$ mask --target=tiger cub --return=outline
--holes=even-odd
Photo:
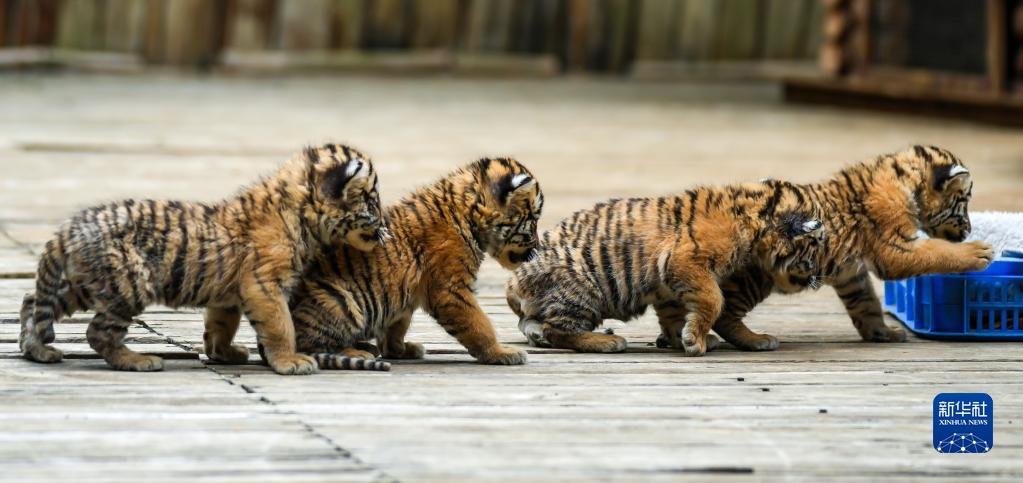
[[[212,359],[240,364],[249,358],[244,347],[231,344],[243,313],[252,324],[274,370],[281,374],[310,374],[318,368],[315,359],[295,352],[294,330],[287,304],[288,296],[312,256],[338,241],[359,250],[373,250],[387,237],[382,226],[376,174],[368,157],[348,146],[329,144],[316,148],[307,148],[282,166],[276,174],[258,182],[228,200],[213,204],[131,199],[85,209],[63,224],[52,240],[47,243],[39,263],[34,294],[27,295],[22,308],[20,346],[26,358],[40,362],[58,362],[63,354],[49,344],[55,339],[52,323],[77,311],[93,309],[96,313],[87,330],[87,341],[115,370],[160,371],[164,362],[157,356],[138,354],[122,343],[133,318],[151,304],[160,303],[173,307],[206,307],[205,321],[213,329],[204,334],[205,352]]]
[[[411,194],[385,210],[385,217],[394,237],[387,245],[364,253],[342,247],[316,260],[291,299],[291,309],[295,321],[298,350],[319,357],[329,353],[369,359],[376,355],[358,347],[376,349],[361,342],[375,337],[385,358],[416,359],[424,357],[423,345],[404,341],[414,310],[422,307],[479,362],[490,364],[525,364],[526,351],[499,345],[492,324],[475,299],[473,286],[481,263],[486,253],[511,270],[534,255],[537,240],[536,229],[544,201],[540,186],[531,173],[515,159],[498,158],[478,160]]]
[[[803,203],[794,196],[781,193],[774,183],[753,183],[722,187],[701,187],[677,196],[612,200],[578,212],[543,235],[536,258],[515,270],[507,289],[508,304],[520,318],[520,328],[534,345],[548,345],[585,352],[621,352],[627,347],[624,337],[592,332],[606,317],[626,321],[643,313],[649,304],[655,306],[663,332],[674,337],[670,344],[691,356],[703,355],[717,340],[707,334],[720,313],[723,301],[718,282],[737,269],[751,264],[787,279],[790,268],[802,277],[813,278],[817,269],[811,264],[824,231],[815,214],[804,210]]]
[[[799,198],[821,211],[829,236],[821,248],[819,262],[824,282],[834,287],[863,340],[877,342],[901,342],[906,340],[905,330],[885,324],[881,305],[871,283],[869,272],[888,280],[934,273],[951,273],[984,270],[994,258],[990,246],[984,242],[953,243],[964,241],[972,230],[968,210],[973,184],[969,171],[961,160],[945,149],[932,146],[915,146],[906,150],[849,166],[825,181],[809,185],[777,184],[783,194]],[[755,333],[742,323],[743,317],[775,289],[777,281],[753,265],[744,270],[738,271],[722,284],[725,300],[724,308],[713,329],[725,339],[742,350],[772,350],[778,348],[778,340],[772,335]],[[918,236],[921,230],[927,237]]]

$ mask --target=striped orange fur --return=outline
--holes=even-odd
[[[823,182],[806,185],[786,185],[785,191],[802,198],[822,212],[829,235],[820,252],[819,264],[824,282],[834,287],[860,336],[868,342],[901,342],[906,340],[904,329],[885,325],[881,304],[870,281],[870,271],[883,279],[898,279],[926,274],[983,270],[994,259],[989,245],[982,242],[957,243],[968,237],[971,228],[968,210],[973,184],[972,177],[963,162],[949,151],[937,146],[918,146],[849,166]],[[775,336],[755,333],[742,323],[742,318],[773,291],[778,291],[776,280],[754,267],[734,273],[723,285],[725,300],[722,315],[714,326],[714,331],[741,350],[773,350],[779,346]],[[929,237],[918,236],[920,230]]]
[[[336,353],[349,356],[375,357],[360,341],[376,339],[385,358],[421,358],[425,354],[422,345],[404,340],[415,309],[423,308],[476,359],[487,364],[525,364],[526,352],[499,344],[492,325],[474,297],[474,285],[480,264],[487,253],[510,270],[531,256],[536,243],[536,224],[544,204],[539,184],[524,166],[513,159],[496,158],[476,161],[411,194],[386,209],[385,216],[394,238],[385,246],[363,253],[343,247],[316,260],[292,299],[291,306],[296,325],[298,350],[309,353]]]
[[[618,352],[626,349],[626,339],[615,335],[591,332],[606,318],[628,320],[643,313],[649,305],[654,305],[664,333],[670,337],[669,344],[694,356],[703,355],[716,340],[707,336],[724,303],[718,283],[738,268],[753,264],[776,276],[781,284],[810,284],[816,275],[816,253],[825,232],[815,213],[779,181],[718,187],[700,187],[676,196],[611,200],[577,212],[543,235],[537,257],[518,268],[509,282],[507,293],[509,307],[520,317],[519,326],[531,343],[590,352]]]
[[[87,208],[67,221],[46,245],[38,267],[35,293],[27,295],[22,310],[20,345],[25,357],[40,362],[59,362],[63,354],[49,344],[55,339],[52,323],[83,309],[97,312],[86,332],[89,344],[116,370],[159,371],[163,366],[160,357],[138,354],[125,347],[123,340],[133,317],[157,302],[173,307],[206,307],[205,353],[212,359],[238,363],[249,359],[246,349],[231,343],[243,313],[252,324],[274,370],[282,374],[306,374],[316,370],[314,358],[295,352],[294,330],[286,299],[314,254],[340,242],[364,251],[379,246],[383,238],[376,174],[368,157],[348,146],[329,144],[298,153],[272,176],[255,183],[228,200],[213,204],[147,200],[126,200]]]

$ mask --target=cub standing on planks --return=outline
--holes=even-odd
[[[376,337],[385,358],[422,359],[424,346],[404,340],[415,309],[422,307],[480,363],[514,365],[526,363],[526,351],[499,344],[492,325],[476,300],[473,287],[481,263],[487,253],[509,270],[533,256],[537,240],[536,228],[544,200],[538,182],[525,167],[513,159],[495,158],[476,161],[409,195],[386,209],[386,216],[393,229],[393,241],[366,253],[342,247],[318,257],[297,289],[291,303],[299,351],[313,353],[322,366],[332,366],[334,360],[346,357],[373,359],[376,349],[361,342]]]
[[[38,267],[35,293],[26,295],[22,308],[20,346],[26,358],[40,362],[58,362],[63,353],[48,344],[56,339],[52,323],[79,310],[96,310],[87,330],[87,341],[115,370],[158,371],[164,366],[161,358],[133,352],[122,343],[133,317],[152,304],[162,303],[172,307],[206,307],[206,325],[219,328],[204,335],[205,351],[212,359],[237,363],[247,361],[248,351],[231,343],[243,312],[253,326],[272,368],[279,374],[310,374],[318,368],[313,358],[295,352],[294,328],[287,304],[290,290],[296,285],[310,258],[338,241],[362,250],[372,250],[388,237],[382,222],[376,174],[368,157],[346,146],[331,144],[307,149],[291,158],[275,175],[257,183],[228,200],[214,204],[143,200],[129,200],[87,208],[69,220],[46,245]]]

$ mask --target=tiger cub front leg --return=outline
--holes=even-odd
[[[405,341],[404,338],[410,325],[412,318],[412,314],[403,317],[397,322],[390,325],[381,340],[382,354],[384,358],[395,359],[422,359],[425,355],[425,349],[422,344],[418,343]]]
[[[263,347],[265,357],[272,369],[279,374],[288,375],[303,375],[315,373],[318,367],[315,359],[307,355],[297,353],[294,324],[287,304],[287,300],[280,286],[271,282],[258,282],[253,275],[243,279],[242,287],[243,303],[243,310],[257,334],[257,340]]]
[[[682,329],[684,329],[686,312],[685,308],[676,302],[666,302],[654,306],[661,329],[661,333],[656,340],[657,347],[662,348],[684,349],[681,338]],[[712,334],[707,334],[707,351],[712,351],[719,345],[720,341],[717,337]]]
[[[431,291],[434,295],[434,299],[429,301],[429,311],[447,333],[453,336],[482,364],[517,365],[526,364],[528,354],[523,350],[504,346],[499,343],[490,320],[479,306],[467,284],[462,283],[455,287],[447,286],[445,288]]]
[[[682,329],[681,342],[687,356],[703,356],[707,350],[707,337],[711,328],[720,315],[723,304],[723,296],[720,288],[710,273],[701,267],[691,265],[686,257],[674,257],[675,264],[671,267],[672,272],[668,274],[667,284],[671,292],[675,294],[675,299],[680,300],[686,311],[684,328]]]
[[[888,245],[881,246],[877,251],[875,263],[878,275],[887,280],[902,279],[927,274],[958,273],[984,270],[995,259],[990,245],[979,241],[956,243],[941,239],[927,239],[913,242],[911,246],[894,248]]]
[[[884,321],[882,307],[871,282],[868,270],[865,266],[861,266],[856,269],[847,270],[839,274],[832,283],[833,287],[845,306],[854,326],[864,341],[879,342],[905,342],[907,338],[906,332],[901,328],[887,326]]]
[[[204,343],[204,352],[210,359],[231,364],[243,364],[248,362],[249,352],[244,346],[231,344],[240,324],[241,314],[239,307],[207,307],[204,314],[205,330],[203,335]]]

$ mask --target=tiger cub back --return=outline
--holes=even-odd
[[[789,271],[805,272],[803,276],[814,277],[817,246],[823,236],[823,227],[812,212],[804,211],[796,198],[784,194],[780,181],[694,189],[677,196],[606,201],[586,210],[579,211],[543,235],[537,257],[515,271],[507,290],[508,304],[520,318],[520,327],[532,344],[545,344],[588,352],[615,352],[625,350],[626,342],[622,337],[591,332],[607,317],[625,321],[642,314],[649,305],[655,305],[664,333],[677,334],[671,345],[685,350],[688,355],[702,355],[707,349],[707,334],[722,305],[718,281],[745,264],[754,264],[779,277],[788,277]]]

